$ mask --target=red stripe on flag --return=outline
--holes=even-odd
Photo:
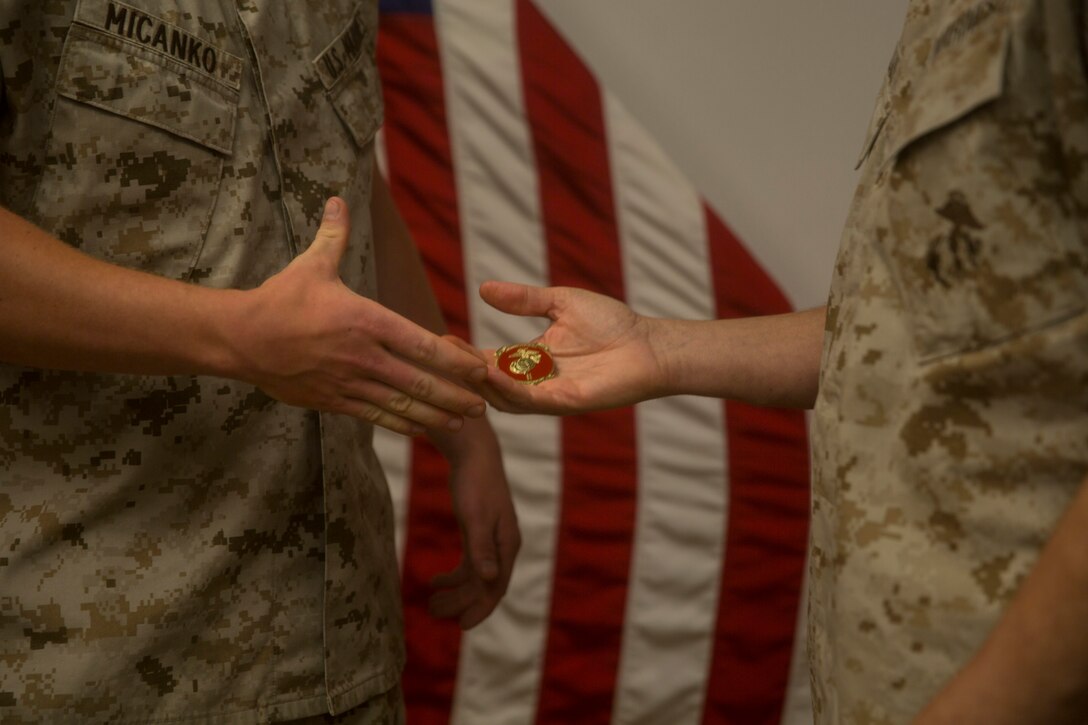
[[[806,554],[809,504],[809,463],[804,415],[798,411],[763,409],[729,401],[724,405],[727,433],[730,504],[714,654],[710,672],[703,722],[708,724],[767,725],[780,723],[789,677]],[[789,312],[790,306],[784,296],[711,209],[705,209],[719,319]]]
[[[393,14],[382,17],[378,49],[378,59],[386,111],[385,140],[388,158],[390,183],[396,202],[424,256],[428,273],[452,333],[467,338],[469,334],[468,313],[457,198],[446,115],[443,80],[432,15]]]
[[[387,119],[385,134],[391,192],[423,256],[428,274],[452,333],[469,338],[468,317],[455,181],[453,173],[441,68],[432,15],[389,14],[382,17],[377,53]],[[448,484],[448,465],[426,440],[413,440],[402,585],[408,658],[403,683],[409,721],[416,725],[441,725],[449,722],[457,673],[461,634],[455,621],[437,621],[428,614],[429,580],[437,573],[451,570],[459,563],[460,537],[452,513]]]
[[[543,723],[610,722],[622,634],[635,514],[637,478],[634,414],[631,408],[566,418],[562,420],[563,480],[550,621],[536,721]],[[540,181],[541,206],[547,241],[552,284],[590,288],[623,300],[624,287],[601,100],[596,81],[531,2],[518,0],[517,29],[526,104]]]

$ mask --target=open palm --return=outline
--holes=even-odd
[[[545,288],[502,282],[486,282],[480,287],[481,298],[497,309],[514,315],[547,317],[553,322],[535,342],[547,345],[555,360],[559,376],[535,385],[518,383],[494,367],[493,351],[485,351],[491,360],[486,388],[482,393],[494,407],[508,412],[566,414],[618,407],[656,396],[664,378],[663,364],[650,342],[651,320],[637,314],[624,304],[610,297],[580,289],[559,287]]]

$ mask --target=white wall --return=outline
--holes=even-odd
[[[537,4],[557,25],[603,82],[640,120],[783,287],[797,308],[823,303],[840,232],[857,177],[854,168],[872,107],[901,25],[907,0],[600,0],[537,0]]]

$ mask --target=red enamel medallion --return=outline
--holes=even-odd
[[[555,376],[557,372],[555,362],[548,349],[545,345],[528,343],[505,346],[496,351],[497,367],[510,377],[519,382],[530,384],[536,384]]]

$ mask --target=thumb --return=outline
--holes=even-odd
[[[346,203],[338,197],[331,197],[326,201],[322,221],[311,245],[304,253],[305,257],[318,260],[333,276],[337,276],[340,262],[346,250],[350,233],[350,220]]]
[[[495,580],[498,576],[499,572],[497,547],[489,528],[481,526],[466,526],[466,544],[473,568],[483,581],[489,582]]]
[[[540,287],[508,282],[488,281],[482,284],[479,291],[481,298],[490,305],[505,313],[524,316],[548,316],[555,305],[556,288]]]

